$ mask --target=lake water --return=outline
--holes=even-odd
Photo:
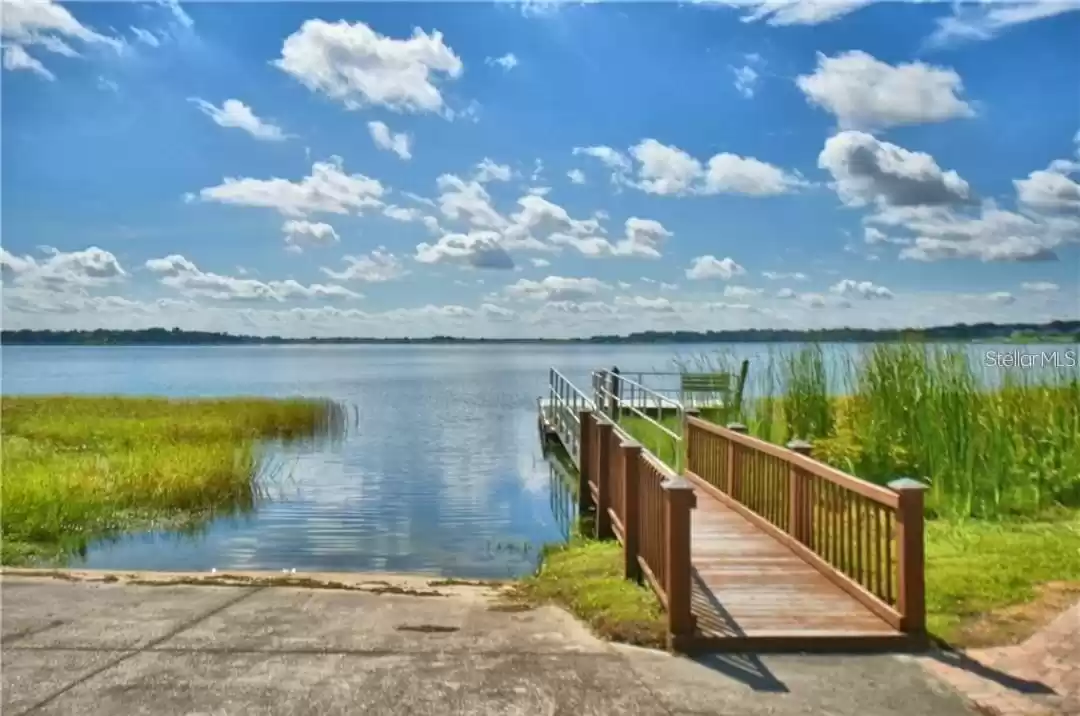
[[[583,345],[403,346],[69,347],[5,346],[2,350],[3,394],[40,393],[151,394],[173,396],[221,396],[244,395],[325,397],[340,401],[356,413],[357,425],[341,443],[279,454],[290,476],[274,480],[270,495],[251,515],[216,520],[196,534],[149,533],[94,545],[71,566],[108,569],[188,570],[407,571],[458,577],[508,577],[532,571],[543,543],[566,538],[568,502],[541,451],[537,429],[536,398],[547,393],[548,367],[555,366],[581,387],[589,386],[589,371],[614,365],[626,370],[672,370],[674,358],[720,353],[751,360],[751,371],[769,351],[764,345],[691,345],[605,346]]]

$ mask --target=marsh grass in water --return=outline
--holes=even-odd
[[[85,548],[89,541],[140,528],[161,527],[191,531],[208,516],[251,510],[259,496],[259,475],[266,475],[267,463],[260,457],[266,441],[306,441],[342,433],[347,419],[342,407],[327,401],[291,399],[279,400],[257,398],[180,400],[159,398],[6,396],[2,400],[2,467],[3,477],[2,562],[8,564],[57,559]]]

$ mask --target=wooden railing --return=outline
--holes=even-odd
[[[896,480],[886,488],[848,475],[811,458],[811,445],[796,441],[784,448],[746,435],[746,427],[734,423],[724,428],[688,414],[684,433],[687,449],[686,476],[788,546],[810,564],[897,629],[914,634],[925,633],[923,511],[923,485],[912,480]]]
[[[615,537],[623,547],[625,575],[628,579],[648,582],[667,612],[668,644],[677,650],[692,639],[695,626],[691,611],[691,511],[695,506],[693,487],[604,416],[583,410],[578,417],[581,427],[581,463],[579,493],[590,498],[580,507],[594,510],[596,535],[600,539]]]

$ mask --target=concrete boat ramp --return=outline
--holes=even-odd
[[[971,714],[958,696],[931,679],[912,658],[899,656],[783,656],[725,655],[692,659],[600,641],[570,615],[552,606],[522,611],[505,608],[496,586],[384,575],[167,574],[7,571],[0,578],[2,602],[2,713],[7,716],[26,714],[127,715],[319,714],[589,716],[648,715],[805,716],[956,716]]]

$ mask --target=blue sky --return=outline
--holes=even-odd
[[[282,335],[584,335],[646,329],[931,325],[961,321],[1039,321],[1080,316],[1080,67],[1075,51],[1080,2],[878,3],[864,0],[666,3],[57,3],[13,0],[5,3],[2,32],[3,316],[5,327],[178,327]]]

